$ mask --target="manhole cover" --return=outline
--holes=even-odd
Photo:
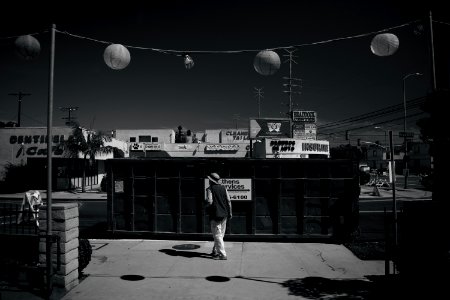
[[[145,277],[140,275],[124,275],[120,277],[121,279],[129,281],[137,281],[145,279]]]
[[[191,250],[200,248],[200,246],[199,245],[191,244],[183,244],[179,245],[176,245],[172,247],[173,249],[180,250]]]
[[[229,277],[219,276],[209,276],[205,278],[206,280],[214,282],[225,282],[230,280],[230,278]]]

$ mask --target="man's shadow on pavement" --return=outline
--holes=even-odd
[[[197,257],[209,259],[213,259],[213,257],[211,255],[204,253],[192,251],[188,251],[169,249],[160,249],[162,250],[158,250],[161,252],[171,256],[181,256],[189,258]]]

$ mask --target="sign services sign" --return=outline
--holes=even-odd
[[[231,200],[234,201],[252,201],[252,184],[251,179],[247,179],[225,178],[220,179],[220,184],[224,185],[227,189]],[[204,179],[205,187],[205,200],[207,196],[206,190],[209,186],[209,179]]]

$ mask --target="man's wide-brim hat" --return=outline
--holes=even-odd
[[[216,173],[212,173],[206,177],[208,177],[208,179],[217,184],[219,184],[220,176]]]

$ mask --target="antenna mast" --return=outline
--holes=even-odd
[[[298,57],[294,55],[293,55],[296,50],[297,52],[297,49],[291,50],[285,49],[285,50],[288,54],[282,55],[288,58],[287,59],[287,60],[283,62],[285,63],[289,62],[289,77],[283,77],[284,80],[287,80],[287,83],[284,83],[283,86],[288,88],[288,90],[286,90],[282,91],[289,94],[289,110],[287,114],[291,117],[292,116],[293,106],[294,106],[293,99],[293,95],[296,94],[301,94],[300,90],[302,87],[302,81],[301,79],[292,77],[292,63],[298,64],[297,63],[297,62],[293,59]]]
[[[260,105],[261,107],[261,98],[264,98],[263,94],[265,93],[261,90],[264,88],[256,88],[255,86],[254,90],[255,88],[255,96],[257,97],[258,109],[258,118],[262,117],[261,116]]]

